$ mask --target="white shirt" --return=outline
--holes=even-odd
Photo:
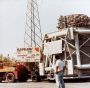
[[[58,66],[59,67],[58,70],[59,71],[63,70],[64,64],[64,62],[59,59],[56,61],[55,68],[55,73],[56,71],[56,67]]]

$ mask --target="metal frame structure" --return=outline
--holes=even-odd
[[[39,14],[37,0],[27,0],[27,6],[26,19],[25,33],[24,40],[24,46],[27,47],[42,47],[42,37],[41,28]]]
[[[81,77],[90,76],[90,75],[88,75],[90,72],[90,54],[89,50],[90,46],[89,47],[90,41],[90,29],[82,28],[75,28],[71,27],[73,28],[65,28],[61,30],[60,30],[57,32],[49,33],[45,35],[45,40],[44,38],[45,42],[44,40],[45,44],[47,42],[51,42],[53,41],[52,38],[54,38],[54,41],[60,40],[64,41],[63,42],[63,46],[64,56],[65,65],[67,65],[66,61],[67,63],[67,61],[71,61],[72,65],[71,63],[70,67],[72,70],[70,74],[69,74],[67,70],[65,71],[65,75],[73,75],[71,76],[78,75],[75,77]],[[48,67],[47,66],[48,63],[51,64],[51,59],[53,60],[52,63],[52,64],[55,63],[55,57],[51,58],[50,57],[52,56],[48,55],[45,57],[47,57],[45,63],[46,70],[48,71],[53,68],[51,67],[52,68]],[[86,49],[88,50],[83,50]],[[80,39],[81,38],[83,39]]]

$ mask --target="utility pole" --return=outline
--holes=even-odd
[[[41,29],[40,20],[38,8],[37,0],[27,0],[27,6],[26,19],[25,31],[24,42],[24,47],[42,47],[42,36]]]

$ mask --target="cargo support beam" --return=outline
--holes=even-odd
[[[75,40],[76,52],[77,64],[79,67],[81,65],[80,54],[79,41],[78,37],[78,33],[76,33],[75,36]]]

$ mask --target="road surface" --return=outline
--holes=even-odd
[[[29,81],[25,83],[0,83],[0,88],[56,88],[55,85],[55,83],[53,82],[31,82]],[[81,82],[77,83],[79,82],[75,83],[77,82],[73,83],[65,83],[66,88],[90,88],[90,82],[85,82],[79,83]]]

